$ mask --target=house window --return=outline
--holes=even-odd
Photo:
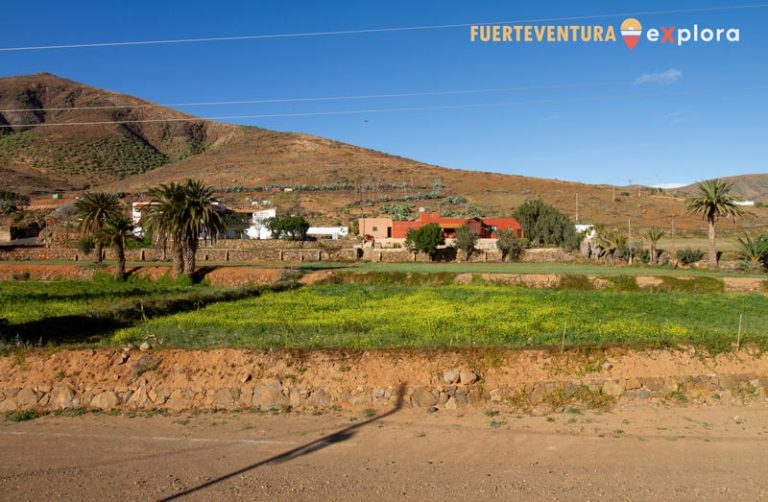
[[[377,232],[375,231],[379,231],[378,230],[377,226],[373,226],[372,229],[372,231]]]

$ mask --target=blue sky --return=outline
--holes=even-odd
[[[767,171],[765,138],[768,89],[767,36],[768,7],[752,9],[636,16],[646,28],[659,26],[740,28],[740,43],[652,44],[643,39],[633,52],[621,44],[471,44],[467,28],[206,43],[36,51],[0,52],[0,75],[7,76],[47,71],[88,84],[165,103],[372,95],[528,87],[510,91],[452,95],[178,108],[198,116],[292,114],[398,108],[449,107],[468,104],[488,106],[374,113],[259,118],[234,121],[282,130],[307,132],[448,167],[603,183],[682,183],[708,177]],[[0,47],[343,30],[583,16],[727,5],[725,0],[692,3],[591,1],[525,2],[493,1],[329,1],[325,2],[259,1],[39,1],[32,12],[27,1],[7,0],[3,3],[4,30],[0,34]],[[626,16],[570,22],[618,26]]]

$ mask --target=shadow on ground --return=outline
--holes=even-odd
[[[158,502],[173,501],[213,486],[257,468],[267,465],[288,462],[303,456],[308,455],[333,445],[350,439],[359,429],[396,413],[402,409],[405,386],[401,383],[396,392],[396,403],[390,410],[325,436],[319,438],[313,441],[271,457],[259,461],[223,475],[196,486],[161,499]]]

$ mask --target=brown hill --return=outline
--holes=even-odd
[[[743,175],[724,177],[722,179],[733,184],[735,193],[747,200],[753,200],[757,202],[768,203],[768,173],[757,173]],[[693,193],[697,184],[693,184],[677,189],[676,191],[684,194]]]
[[[641,187],[615,187],[466,170],[448,169],[311,135],[213,123],[205,120],[58,127],[45,127],[45,123],[189,118],[193,117],[131,97],[93,88],[46,74],[0,79],[0,110],[15,108],[24,112],[2,112],[0,118],[15,127],[0,137],[0,172],[18,192],[44,192],[59,187],[75,191],[91,180],[101,189],[137,193],[163,182],[194,177],[218,187],[225,202],[236,207],[251,207],[251,200],[270,200],[277,208],[303,211],[320,223],[346,222],[360,215],[376,215],[390,205],[415,209],[422,206],[455,214],[507,214],[527,199],[539,196],[579,222],[626,226],[630,218],[635,229],[656,225],[670,229],[674,217],[677,230],[703,230],[702,221],[685,215],[685,195]],[[766,220],[762,218],[744,220],[739,226],[754,226]],[[120,107],[80,110],[71,107],[116,105]],[[294,187],[294,191],[273,193],[274,188]],[[40,112],[38,108],[64,108],[56,111]],[[722,229],[734,228],[732,223],[723,222]]]
[[[24,192],[72,189],[136,174],[200,152],[227,138],[236,127],[199,120],[117,124],[112,122],[192,117],[166,108],[151,106],[149,102],[133,97],[87,86],[49,74],[0,78],[0,125],[7,126],[0,128],[0,171],[11,187]],[[51,124],[91,122],[87,125],[56,127]]]

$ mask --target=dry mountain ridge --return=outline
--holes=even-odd
[[[646,188],[623,188],[477,171],[448,169],[312,135],[217,123],[200,119],[129,96],[91,87],[47,74],[0,79],[0,110],[22,110],[0,113],[0,121],[14,127],[0,129],[0,174],[10,189],[28,193],[49,194],[55,187],[75,192],[91,185],[99,189],[138,193],[159,183],[195,177],[219,188],[226,204],[250,208],[249,197],[270,198],[281,211],[302,211],[319,223],[346,223],[359,215],[377,215],[388,206],[426,207],[454,214],[508,214],[526,200],[538,196],[578,221],[624,227],[631,217],[633,228],[640,229],[654,224],[668,229],[674,217],[678,230],[705,228],[699,219],[685,215],[685,195]],[[67,122],[111,122],[123,120],[158,120],[183,117],[182,121],[48,127],[43,124]],[[265,195],[273,187],[299,187],[295,192]],[[762,225],[763,218],[745,220],[744,225],[752,227]]]

